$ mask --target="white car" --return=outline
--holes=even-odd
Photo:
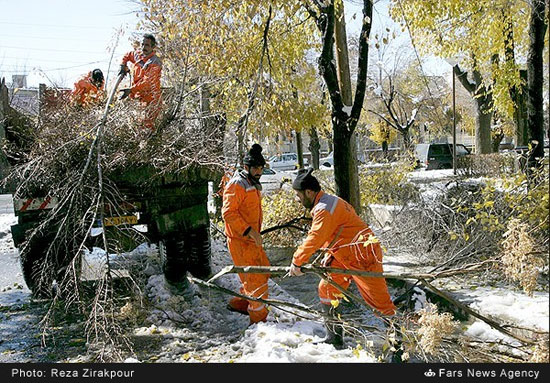
[[[276,170],[294,170],[298,168],[298,155],[295,153],[284,153],[284,154],[273,156],[268,160],[269,168]],[[307,166],[308,162],[306,158],[304,158],[304,166]]]
[[[320,157],[319,164],[320,166],[331,167],[335,166],[334,165],[333,151],[330,154],[325,157],[321,158]]]
[[[334,162],[333,151],[326,156],[327,157],[320,158],[319,162],[320,166],[324,166],[325,167],[330,168],[334,166]],[[364,156],[359,156],[359,154],[357,158],[358,164],[363,164],[365,163]]]
[[[286,183],[292,184],[292,182],[296,176],[291,172],[279,172],[267,167],[263,169],[262,176],[260,180],[261,184],[262,184],[264,193],[269,193],[280,189]]]

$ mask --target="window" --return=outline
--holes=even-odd
[[[461,145],[456,145],[456,151],[457,155],[465,155],[469,154],[469,153],[465,146]]]
[[[430,148],[429,154],[430,156],[434,156],[451,155],[451,152],[448,144],[441,144],[439,145],[431,145]]]

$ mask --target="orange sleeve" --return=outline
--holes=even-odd
[[[124,55],[122,60],[121,65],[125,65],[129,62],[135,63],[135,60],[134,53],[132,50]]]
[[[237,234],[242,236],[245,231],[249,226],[242,217],[239,209],[244,199],[245,193],[246,193],[242,186],[241,186],[236,183],[231,183],[226,188],[223,194],[222,216],[226,224],[230,228],[232,233]]]
[[[314,214],[312,225],[307,237],[294,253],[292,262],[297,266],[301,266],[309,261],[310,257],[318,250],[330,239],[330,235],[334,232],[334,220],[330,213],[324,209],[322,209]]]
[[[161,75],[161,67],[157,65],[150,65],[145,72],[145,74],[137,83],[132,86],[130,95],[134,96],[138,92],[145,92],[149,91],[153,93],[157,91],[156,86],[160,81]]]

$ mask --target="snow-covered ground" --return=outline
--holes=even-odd
[[[479,286],[479,281],[472,280],[469,284],[465,284],[463,279],[451,279],[447,278],[441,286],[438,281],[434,282],[435,286],[441,288],[455,299],[465,304],[482,315],[496,320],[503,325],[511,325],[535,330],[548,332],[550,319],[549,306],[549,292],[534,292],[532,297],[520,290],[512,290],[510,286],[497,286],[491,287]],[[482,341],[493,342],[502,341],[511,345],[517,345],[517,341],[493,328],[481,320],[475,319],[468,324],[465,333]],[[384,261],[386,273],[414,272],[428,272],[429,268],[419,264],[417,260],[409,254],[387,256]],[[416,305],[417,310],[424,308],[425,294],[421,296]]]
[[[232,362],[236,363],[253,362],[287,363],[344,362],[377,362],[376,356],[367,350],[356,347],[352,339],[346,338],[349,346],[346,350],[337,350],[332,346],[322,343],[316,344],[324,335],[324,328],[319,318],[301,319],[286,309],[271,308],[266,322],[249,326],[249,320],[247,316],[228,311],[226,305],[231,296],[214,290],[191,284],[191,292],[184,295],[175,295],[166,287],[162,273],[149,276],[147,287],[147,295],[154,307],[147,318],[150,325],[135,329],[135,335],[144,337],[159,335],[165,338],[158,356],[157,362]],[[217,272],[224,266],[231,264],[230,257],[224,244],[213,240],[212,259],[213,271]],[[269,299],[301,304],[298,300],[270,279],[269,284]],[[217,283],[221,287],[238,292],[240,284],[237,274],[229,274],[220,278]],[[156,249],[152,247],[149,254],[154,258]]]
[[[165,284],[158,262],[158,252],[155,246],[143,244],[124,258],[139,260],[148,279],[145,292],[153,306],[148,314],[145,325],[134,330],[135,337],[147,341],[150,337],[163,340],[154,356],[133,355],[128,357],[127,362],[279,362],[283,363],[348,362],[380,362],[374,349],[358,347],[354,339],[346,337],[346,349],[338,350],[327,344],[316,344],[324,335],[324,328],[319,318],[311,317],[303,318],[285,309],[272,307],[267,322],[249,326],[248,317],[227,310],[226,305],[230,295],[193,284],[187,295],[174,294]],[[511,291],[510,287],[480,287],[466,286],[458,284],[445,286],[453,295],[484,315],[489,315],[503,323],[549,331],[548,293],[537,292],[531,297],[519,291]],[[12,209],[4,206],[0,212],[0,257],[4,258],[1,262],[12,262],[17,251],[11,240],[10,226],[17,222]],[[29,298],[27,288],[13,283],[14,272],[10,272],[12,279],[0,279],[0,305],[7,306]],[[412,256],[391,254],[385,258],[385,271],[392,272],[424,270]],[[481,340],[515,342],[477,319],[469,324],[466,333]],[[212,246],[213,271],[218,271],[224,266],[232,264],[225,243],[213,239]],[[445,183],[452,174],[452,170],[412,172],[411,177],[423,183],[424,179]],[[270,299],[300,303],[293,293],[270,279],[269,286]],[[87,255],[84,265],[92,274],[100,268],[105,255],[102,250],[97,249]],[[235,291],[239,291],[240,283],[237,274],[228,274],[216,280],[219,286]],[[368,325],[382,326],[381,322],[369,313],[365,313],[364,322]],[[5,301],[6,291],[21,290],[15,301]],[[418,309],[422,308],[425,297],[419,296]],[[112,261],[126,261],[113,256]],[[17,278],[21,279],[21,273],[15,273]],[[316,285],[311,284],[312,291],[316,290]]]

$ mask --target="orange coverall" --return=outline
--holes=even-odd
[[[162,65],[161,61],[154,52],[145,57],[139,53],[133,51],[126,54],[123,58],[121,64],[126,66],[128,62],[134,63],[132,73],[133,78],[131,87],[129,97],[136,99],[143,103],[146,108],[146,116],[144,120],[145,127],[154,131],[154,123],[161,109],[161,75]]]
[[[78,105],[82,106],[86,105],[90,105],[99,100],[99,97],[102,92],[103,86],[99,88],[94,84],[92,82],[92,72],[90,72],[81,78],[74,84],[74,88],[71,94],[72,98]]]
[[[253,240],[245,235],[249,227],[260,233],[262,222],[261,193],[248,178],[244,173],[236,173],[234,177],[227,183],[223,195],[222,215],[224,219],[229,251],[236,266],[270,266],[269,261],[262,246],[257,246]],[[267,299],[269,274],[248,274],[238,274],[242,284],[241,293],[253,297]],[[229,305],[234,309],[241,312],[248,312],[251,324],[266,320],[269,311],[262,302],[249,301],[236,297],[230,300]]]
[[[378,272],[383,272],[382,261],[382,249],[369,227],[365,224],[355,212],[352,206],[341,198],[320,191],[316,197],[311,213],[313,218],[312,226],[306,239],[293,255],[293,262],[296,266],[300,266],[307,262],[314,253],[321,248],[326,248],[330,246],[329,252],[332,256],[330,267],[345,269]],[[353,279],[357,285],[361,295],[367,303],[385,315],[395,315],[395,307],[388,292],[386,283],[384,278],[353,276],[341,274],[330,274],[331,280],[346,290]],[[317,288],[321,302],[328,305],[333,300],[337,300],[343,295],[337,288],[322,280]],[[375,243],[371,243],[374,238]]]

